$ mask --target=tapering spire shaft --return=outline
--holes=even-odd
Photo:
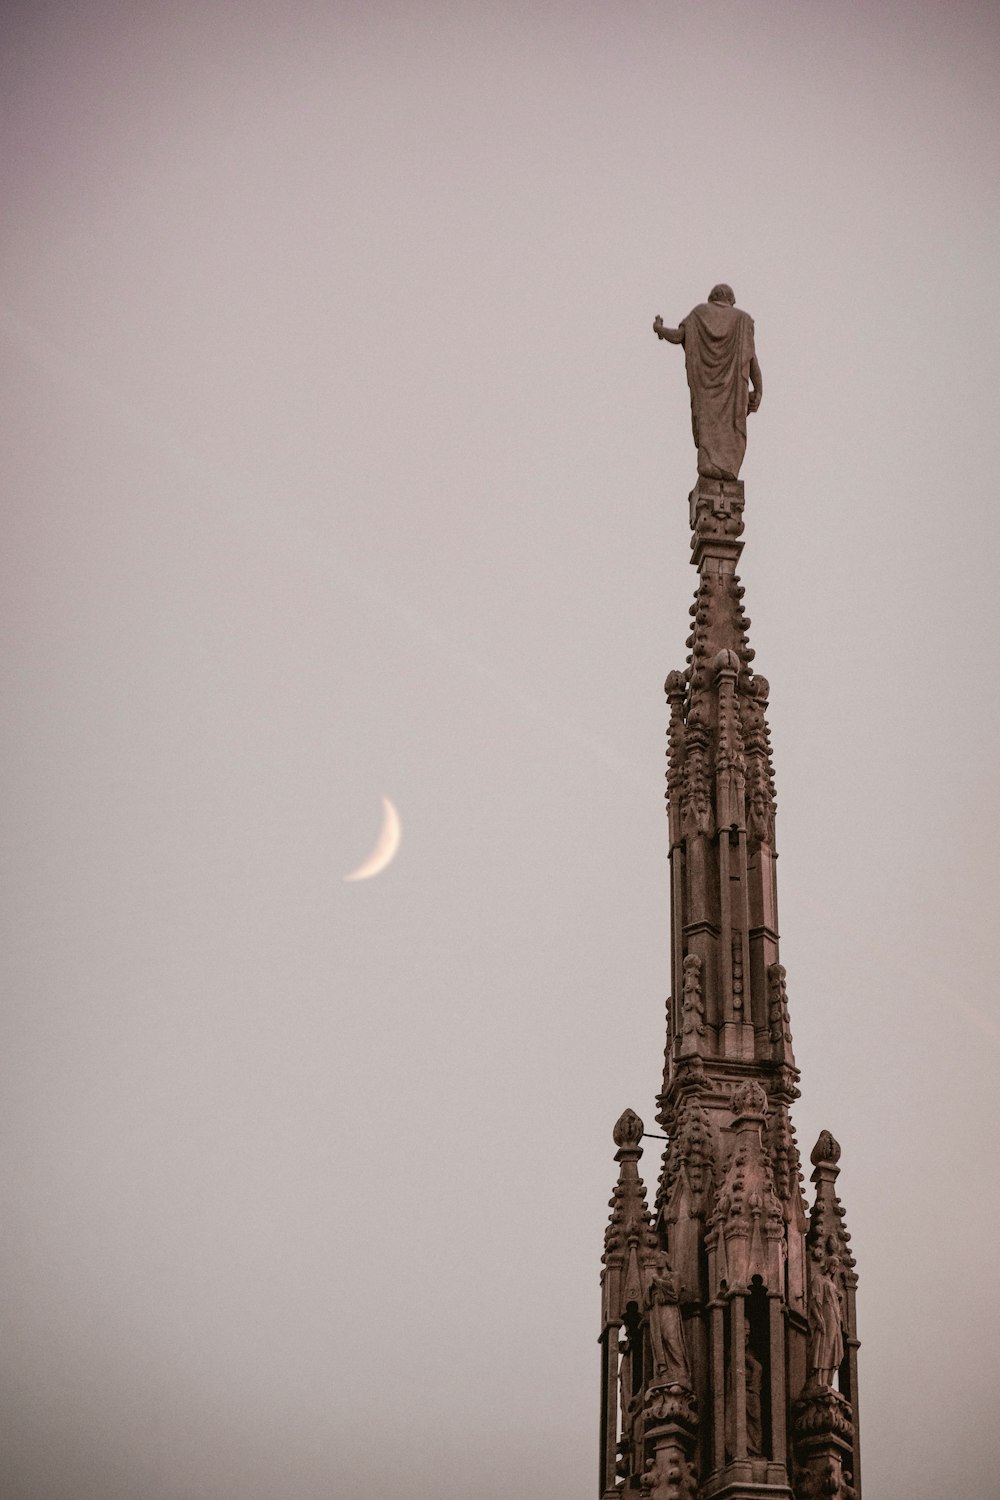
[[[738,480],[700,476],[691,497],[692,559],[698,573],[686,667],[666,677],[669,710],[667,796],[671,882],[671,974],[663,1084],[656,1115],[667,1135],[652,1222],[637,1169],[636,1117],[627,1111],[616,1129],[620,1175],[606,1241],[602,1346],[602,1495],[605,1500],[812,1500],[829,1486],[830,1500],[860,1500],[856,1415],[857,1375],[853,1264],[834,1187],[836,1156],[824,1132],[813,1158],[818,1195],[808,1219],[790,1107],[798,1095],[785,968],[780,961],[775,846],[775,784],[767,717],[769,684],[755,672],[737,567],[743,544],[743,485]]]

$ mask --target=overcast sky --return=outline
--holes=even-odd
[[[0,1092],[3,1326],[0,1491],[9,1500],[580,1500],[597,1483],[598,1267],[614,1169],[611,1125],[627,1105],[654,1126],[668,970],[664,675],[683,664],[691,594],[686,498],[696,469],[681,351],[653,338],[655,313],[673,325],[723,279],[755,319],[765,398],[749,429],[744,580],[756,666],[772,683],[782,945],[803,1095],[794,1113],[804,1156],[825,1126],[843,1143],[841,1190],[858,1259],[863,1451],[868,1500],[982,1500],[997,1472],[998,1349],[997,652],[998,208],[1000,13],[990,2],[568,0],[260,0],[9,1],[3,9],[2,550],[4,992]],[[383,795],[400,809],[403,846],[382,876],[344,884],[377,840]]]

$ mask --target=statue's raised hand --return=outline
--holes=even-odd
[[[683,329],[672,329],[664,325],[661,316],[657,315],[654,320],[653,327],[658,338],[676,344],[682,344],[684,339]]]

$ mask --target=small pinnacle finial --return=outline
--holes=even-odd
[[[739,656],[731,649],[726,648],[720,651],[713,660],[712,665],[714,670],[717,675],[727,672],[738,674],[741,665]]]
[[[644,1124],[640,1117],[631,1109],[626,1109],[617,1122],[614,1128],[613,1135],[614,1142],[619,1149],[634,1149],[638,1147],[644,1131]]]
[[[760,1083],[753,1079],[747,1079],[738,1085],[734,1092],[732,1105],[735,1118],[765,1118],[767,1110],[767,1095]]]
[[[841,1154],[841,1147],[829,1130],[822,1130],[811,1153],[811,1161],[814,1167],[824,1163],[834,1165],[838,1162]]]

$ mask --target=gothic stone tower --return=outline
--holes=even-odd
[[[670,672],[665,685],[670,709],[667,790],[671,870],[672,996],[668,1003],[664,1080],[656,1117],[667,1136],[653,1212],[638,1170],[644,1123],[628,1109],[613,1130],[620,1170],[605,1238],[602,1279],[600,1500],[860,1500],[854,1262],[836,1189],[840,1148],[825,1130],[812,1151],[814,1199],[807,1209],[790,1106],[799,1094],[783,966],[779,958],[775,857],[775,788],[767,719],[768,683],[754,672],[736,566],[742,549],[743,482],[701,477],[691,497],[692,559],[698,571],[687,670]]]

